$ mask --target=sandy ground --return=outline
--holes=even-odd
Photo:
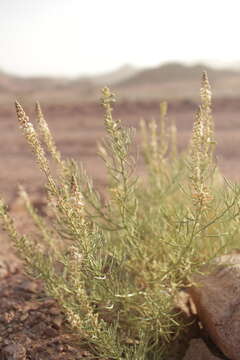
[[[43,103],[44,114],[55,137],[56,142],[64,157],[72,157],[81,162],[100,186],[104,184],[105,175],[101,161],[97,155],[97,143],[102,140],[104,133],[102,110],[97,104],[84,104],[71,107],[49,107],[45,108]],[[13,106],[10,105],[0,112],[0,192],[10,201],[16,196],[17,184],[22,183],[32,192],[38,191],[39,187],[43,185],[43,178],[36,166],[31,153],[18,127]],[[217,161],[224,175],[236,180],[240,178],[240,164],[239,160],[240,150],[239,146],[240,134],[240,101],[236,100],[221,100],[215,104],[214,113],[217,142]],[[183,149],[189,139],[194,118],[195,104],[187,101],[183,102],[176,102],[169,105],[169,121],[175,120],[178,130],[178,138],[179,148]],[[126,103],[118,104],[114,116],[121,118],[125,124],[138,128],[140,118],[142,117],[147,120],[158,117],[159,107],[158,102],[140,103]],[[32,109],[27,109],[31,119],[35,119]],[[137,167],[142,169],[141,159]],[[139,145],[139,134],[135,140]]]

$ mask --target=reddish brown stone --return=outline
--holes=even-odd
[[[198,315],[200,320],[212,339],[225,355],[233,360],[240,360],[240,254],[234,254],[220,257],[216,260],[213,268],[207,267],[204,270],[205,274],[196,276],[194,278],[196,285],[190,289],[190,293],[196,306]]]
[[[189,347],[183,359],[184,360],[221,360],[220,358],[212,354],[208,347],[207,346],[202,339],[198,338],[200,339],[192,339],[190,343]]]

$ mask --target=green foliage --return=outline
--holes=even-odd
[[[142,151],[146,162],[147,178],[141,181],[137,177],[135,171],[135,161],[131,154],[134,131],[123,126],[121,121],[113,118],[113,105],[116,97],[107,88],[103,89],[101,102],[105,112],[106,139],[99,147],[99,153],[105,164],[108,175],[108,186],[105,199],[101,198],[85,171],[72,160],[64,160],[57,149],[38,103],[36,107],[40,138],[20,105],[16,103],[17,115],[23,133],[32,150],[40,168],[46,176],[46,193],[48,200],[48,218],[41,217],[33,207],[25,191],[20,190],[27,209],[38,231],[36,239],[19,235],[2,199],[0,205],[0,215],[2,224],[25,263],[28,272],[44,281],[46,291],[57,300],[64,310],[70,325],[79,335],[79,341],[86,342],[97,358],[124,359],[167,359],[170,348],[185,326],[175,308],[176,297],[180,289],[191,285],[191,275],[217,255],[238,246],[239,230],[239,186],[223,180],[216,168],[213,155],[214,145],[213,121],[211,113],[211,91],[206,74],[204,74],[201,91],[201,103],[194,122],[192,138],[188,151],[178,155],[175,124],[167,125],[167,103],[160,104],[160,121],[141,122],[143,141]],[[53,177],[45,149],[59,167],[58,176]]]

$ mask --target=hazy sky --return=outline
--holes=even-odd
[[[71,76],[83,74],[92,74],[112,70],[124,64],[129,63],[140,67],[153,66],[166,61],[180,60],[188,62],[202,60],[216,61],[222,63],[240,61],[239,31],[240,27],[240,0],[82,0],[0,0],[0,68],[5,71],[23,75],[64,75]]]

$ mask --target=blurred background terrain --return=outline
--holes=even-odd
[[[31,77],[15,76],[2,72],[0,76],[0,131],[1,135],[0,148],[1,153],[0,172],[1,191],[11,201],[15,198],[18,183],[24,184],[30,192],[39,192],[42,186],[43,179],[21,134],[16,121],[13,101],[18,98],[34,123],[34,105],[36,101],[40,101],[46,118],[55,137],[58,146],[65,157],[72,157],[83,163],[100,188],[104,187],[105,179],[105,174],[101,161],[97,155],[97,144],[104,136],[103,113],[100,104],[101,88],[107,84],[116,93],[118,101],[114,112],[115,116],[121,118],[125,125],[138,127],[141,117],[148,121],[159,116],[159,102],[166,99],[169,104],[168,122],[175,121],[178,131],[178,146],[180,151],[185,147],[191,133],[194,116],[199,100],[199,92],[202,71],[207,70],[213,92],[214,108],[214,114],[217,137],[217,161],[224,175],[238,181],[240,170],[239,160],[240,98],[240,71],[232,68],[228,69],[214,68],[203,64],[189,65],[175,62],[165,64],[155,67],[139,69],[129,65],[125,65],[115,71],[95,76],[83,77],[71,79],[64,77]],[[141,157],[138,168],[141,175]],[[138,134],[135,140],[139,143],[140,139]]]
[[[238,48],[239,3],[234,0],[229,0],[228,3],[204,0],[200,2],[171,0],[167,2],[151,0],[138,2],[138,0],[115,2],[107,0],[103,3],[96,0],[83,1],[75,0],[44,0],[40,2],[31,0],[1,0],[0,6],[0,192],[10,200],[15,198],[18,182],[26,185],[27,189],[37,193],[42,189],[43,179],[18,128],[13,101],[18,99],[34,123],[34,102],[40,101],[46,118],[55,137],[58,146],[63,155],[73,157],[82,162],[101,188],[106,180],[101,162],[96,154],[97,144],[104,136],[103,119],[103,112],[100,105],[101,88],[107,85],[116,93],[117,102],[114,114],[122,119],[125,125],[138,127],[141,117],[148,121],[159,116],[159,102],[166,99],[169,104],[168,122],[174,121],[178,129],[179,150],[183,149],[189,138],[198,102],[202,70],[206,70],[213,90],[214,108],[217,136],[217,161],[224,174],[232,179],[239,179],[240,167],[239,163],[240,93],[240,60]],[[141,174],[141,157],[139,157],[139,169]],[[136,142],[140,140],[137,134]]]

